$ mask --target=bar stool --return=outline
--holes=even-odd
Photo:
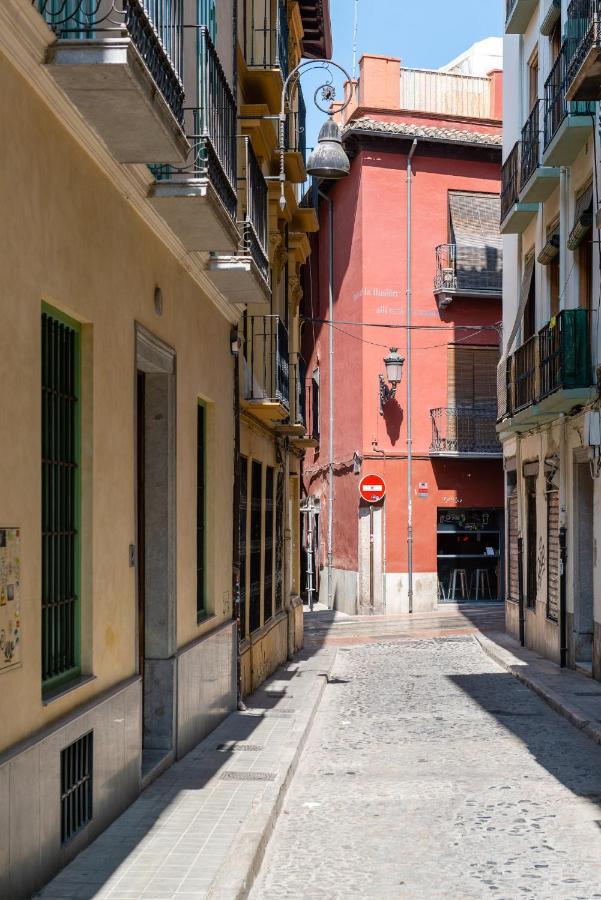
[[[459,588],[461,599],[467,600],[469,597],[467,573],[467,570],[462,568],[456,568],[452,570],[449,582],[448,601],[455,601],[457,589],[457,582],[459,579]]]
[[[482,568],[477,568],[474,573],[474,595],[471,599],[477,600],[486,599],[492,600],[492,596],[488,569]],[[470,596],[472,592],[470,585]]]

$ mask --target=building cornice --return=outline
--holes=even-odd
[[[146,165],[122,165],[113,158],[103,143],[61,91],[43,65],[47,47],[54,41],[54,35],[39,13],[28,0],[1,0],[0,5],[0,50],[55,116],[60,120],[71,136],[90,157],[125,200],[197,284],[223,317],[233,324],[238,321],[239,313],[216,289],[208,277],[200,254],[189,253],[160,216],[147,201],[148,186],[154,180]]]

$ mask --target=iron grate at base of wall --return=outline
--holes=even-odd
[[[249,782],[257,781],[271,781],[275,780],[275,773],[257,772],[248,771],[248,772],[226,771],[219,776],[221,780]]]
[[[241,751],[252,752],[260,752],[264,750],[264,746],[260,745],[234,741],[229,741],[219,744],[215,749],[221,752],[237,752]]]

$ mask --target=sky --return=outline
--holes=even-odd
[[[505,0],[358,0],[357,63],[364,52],[400,57],[402,64],[409,67],[437,68],[450,61],[478,40],[491,36],[503,36]],[[333,36],[333,59],[351,73],[353,58],[353,29],[355,0],[330,0]],[[301,79],[307,106],[307,145],[312,147],[324,117],[313,105],[312,96],[320,82],[316,72],[309,72]],[[335,80],[338,98],[342,93],[342,80]]]

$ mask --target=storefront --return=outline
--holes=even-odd
[[[503,510],[496,508],[472,509],[457,509],[439,508],[437,512],[437,550],[438,602],[480,601],[496,600],[503,597],[503,570],[501,562],[503,558]]]

